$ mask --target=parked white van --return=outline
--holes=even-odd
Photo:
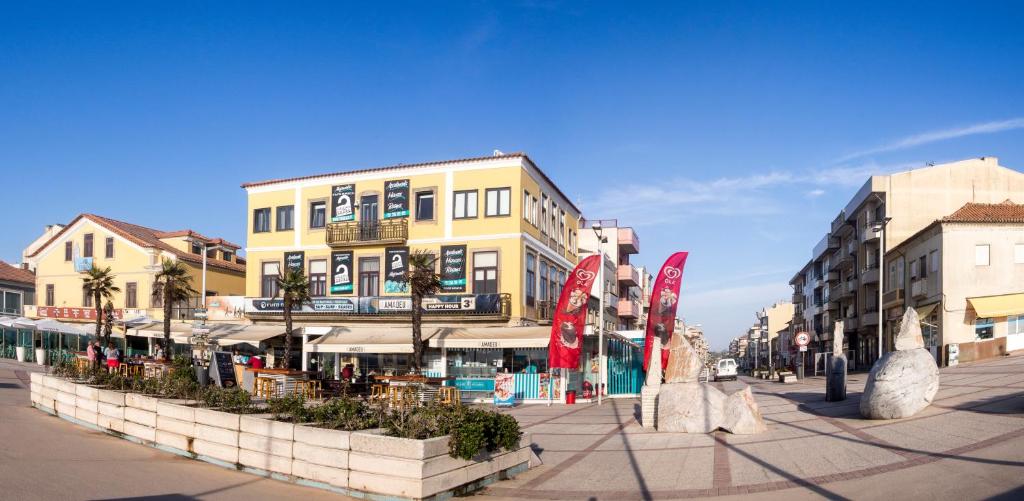
[[[719,359],[715,367],[714,381],[719,381],[728,379],[737,380],[737,365],[734,359]]]

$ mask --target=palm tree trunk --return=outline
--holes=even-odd
[[[283,368],[290,369],[291,354],[292,348],[292,299],[286,294],[283,300],[283,313],[286,329],[286,333]]]
[[[164,340],[163,351],[165,360],[170,360],[174,358],[171,355],[170,335],[171,329],[172,301],[173,296],[172,293],[174,285],[172,280],[167,279],[164,288],[164,296],[163,305],[164,315],[163,322]]]
[[[94,304],[96,311],[96,338],[97,340],[101,339],[102,331],[102,322],[103,316],[102,311],[101,296],[98,290],[94,292]],[[109,342],[109,338],[103,338],[103,347],[106,347]]]
[[[422,295],[416,286],[411,287],[412,311],[412,336],[414,351],[412,362],[413,368],[416,373],[421,372],[423,353],[423,345],[421,325],[422,323]]]

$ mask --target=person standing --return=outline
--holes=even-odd
[[[156,342],[156,348],[154,354],[154,359],[158,361],[165,361],[165,353],[161,344]]]
[[[116,369],[119,365],[120,354],[118,349],[115,346],[113,342],[108,343],[108,348],[104,352],[105,357],[108,370],[112,369]]]
[[[87,347],[86,353],[90,368],[94,368],[98,367],[98,359],[97,350],[94,342],[90,342]]]

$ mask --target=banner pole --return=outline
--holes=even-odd
[[[602,244],[604,239],[599,236],[599,276],[598,280],[599,284],[599,316],[598,335],[599,339],[598,366],[598,381],[596,386],[598,395],[598,404],[602,406],[602,399],[604,375],[604,364],[603,355],[604,347],[603,343],[604,335],[604,322],[605,308],[604,299],[605,295],[604,286],[604,275],[605,271],[603,245]]]

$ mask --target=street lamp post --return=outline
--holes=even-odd
[[[602,399],[604,375],[603,346],[604,316],[605,312],[604,297],[604,275],[605,269],[603,244],[607,242],[607,238],[603,236],[603,231],[600,222],[594,222],[592,227],[597,236],[598,243],[599,269],[598,280],[600,285],[599,292],[598,336],[599,340],[598,366],[599,370],[599,375],[597,384],[598,404],[602,406]]]
[[[892,218],[886,217],[872,225],[872,230],[879,235],[878,256],[878,270],[879,276],[877,312],[878,318],[878,358],[881,359],[883,352],[883,332],[884,328],[883,315],[884,268],[884,259],[885,227]]]

